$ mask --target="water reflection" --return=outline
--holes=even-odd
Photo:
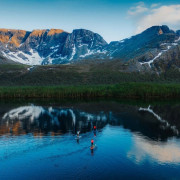
[[[180,106],[177,105],[173,107],[169,108],[165,106],[159,106],[137,107],[138,106],[121,105],[115,104],[109,108],[111,109],[106,108],[96,105],[97,107],[91,111],[86,109],[93,109],[95,105],[89,105],[88,108],[71,108],[47,107],[31,105],[27,106],[24,106],[12,109],[1,115],[0,126],[0,135],[10,134],[13,135],[18,135],[31,133],[35,136],[40,135],[57,135],[64,134],[71,131],[75,135],[77,131],[81,131],[82,134],[91,131],[95,125],[99,130],[104,128],[108,124],[115,126],[123,126],[123,128],[131,130],[132,132],[136,132],[140,133],[144,136],[157,141],[162,140],[166,140],[170,137],[179,136],[180,123],[178,122],[179,112]]]
[[[10,133],[14,135],[18,135],[23,134],[32,133],[36,136],[39,132],[44,135],[50,133],[51,131],[51,135],[56,135],[63,134],[69,132],[76,133],[79,129],[83,133],[87,132],[92,130],[94,124],[98,124],[98,128],[102,128],[108,123],[109,115],[108,113],[99,112],[98,114],[94,114],[88,113],[74,109],[51,108],[53,107],[46,108],[38,106],[30,105],[32,106],[25,106],[14,109],[4,114],[0,123],[0,134],[2,135],[8,133]]]
[[[160,126],[164,129],[168,129],[168,128],[172,130],[175,134],[179,135],[179,132],[175,125],[171,126],[173,125],[169,125],[171,124],[166,120],[162,119],[159,115],[154,112],[153,109],[152,110],[150,104],[148,108],[140,108],[139,111],[145,111],[150,113],[158,120],[162,123],[162,126]]]
[[[138,163],[141,163],[145,161],[149,157],[154,159],[154,161],[157,161],[161,163],[180,163],[180,142],[176,141],[175,139],[171,139],[167,142],[155,141],[151,141],[153,140],[143,138],[143,137],[136,134],[134,134],[132,138],[134,145],[133,145],[131,150],[128,153],[128,157]]]
[[[179,119],[180,115],[180,104],[168,105],[169,104],[155,105],[151,104],[141,105],[124,104],[113,102],[98,102],[96,103],[80,103],[71,105],[38,105],[4,106],[0,105],[0,162],[2,165],[0,171],[0,179],[2,175],[6,179],[13,179],[15,173],[18,179],[25,179],[27,176],[31,179],[43,179],[55,177],[55,179],[74,179],[74,177],[81,177],[78,179],[93,179],[95,176],[98,179],[123,179],[127,177],[137,179],[167,179],[179,179],[180,175],[179,169],[180,165],[180,123]],[[90,149],[91,143],[91,139],[94,139],[97,148],[93,150]],[[80,131],[80,139],[76,138],[77,131]]]

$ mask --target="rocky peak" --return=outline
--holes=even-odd
[[[161,28],[160,28],[158,33],[159,35],[163,34],[163,32]]]
[[[40,30],[36,29],[38,30],[33,30],[31,34],[30,33],[30,37],[34,36],[39,37],[43,36],[48,30],[44,29],[45,30]]]
[[[64,38],[66,38],[68,34],[69,33],[67,33],[60,29],[53,29],[47,30],[49,29],[45,29],[43,30],[33,30],[30,34],[25,42],[24,46],[28,47],[33,48],[40,46],[47,47],[53,43],[57,43],[62,41],[63,40],[64,42]]]
[[[94,53],[95,50],[99,49],[103,46],[107,44],[107,42],[98,34],[88,30],[82,29],[74,29],[72,33],[67,36],[62,52],[62,56],[65,57],[67,57],[70,61],[73,60],[78,59],[82,57],[86,57]]]
[[[174,34],[175,32],[172,30],[166,25],[162,25],[161,28],[164,34],[165,33],[170,33]]]
[[[20,44],[24,42],[23,41],[25,40],[25,38],[29,32],[22,30],[12,30],[4,29],[0,29],[0,42],[1,42],[8,45],[8,46],[13,47],[19,47]]]
[[[50,29],[47,35],[48,36],[52,36],[63,33],[64,31],[65,30],[57,29]]]
[[[99,34],[95,33],[91,32],[93,31],[82,29],[75,29],[77,30],[73,30],[72,34],[69,36],[71,36],[70,39],[72,39],[76,42],[82,44],[82,43],[86,44],[90,44],[91,42],[91,47],[92,47],[98,43],[100,45],[106,45],[107,43]]]
[[[26,31],[18,30],[11,38],[10,42],[9,43],[16,47],[19,47],[26,39],[26,38],[30,33]]]
[[[149,28],[143,32],[141,33],[144,34],[155,35],[159,35],[171,33],[175,34],[176,33],[172,30],[170,30],[168,26],[164,25],[160,26],[153,26]]]

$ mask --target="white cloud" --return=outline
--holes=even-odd
[[[147,11],[148,11],[148,8],[146,8],[144,2],[141,2],[137,3],[135,7],[131,7],[129,11],[128,12],[129,15],[131,16],[138,15]]]
[[[164,5],[160,6],[160,4],[153,4],[149,7],[145,6],[145,4],[141,2],[138,6],[134,7],[131,7],[129,11],[128,10],[128,14],[134,20],[136,27],[136,33],[139,33],[152,26],[157,25],[167,25],[175,29],[180,28],[180,4],[174,5]],[[140,6],[147,10],[138,10]],[[141,11],[141,16],[138,15],[138,11],[139,12]]]
[[[160,4],[161,3],[154,3],[156,4],[152,4],[151,7],[152,8],[158,7]]]

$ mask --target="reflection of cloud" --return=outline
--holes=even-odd
[[[149,157],[161,163],[180,163],[180,144],[177,143],[177,141],[170,140],[167,142],[156,142],[149,140],[145,139],[138,135],[135,135],[131,138],[133,138],[134,144],[133,148],[128,152],[127,156],[132,159],[136,159],[134,160],[138,163],[140,163],[143,161],[148,157]]]
[[[131,17],[134,21],[135,19],[136,29],[136,33],[140,33],[146,29],[152,26],[157,25],[168,25],[172,27],[173,29],[177,29],[180,28],[179,23],[180,25],[180,4],[174,5],[167,5],[153,4],[149,7],[148,7],[142,2],[137,5],[133,7],[130,8],[128,12],[129,17]]]

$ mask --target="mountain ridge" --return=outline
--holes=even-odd
[[[161,26],[153,26],[139,34],[133,36],[120,41],[115,41],[108,43],[98,34],[86,29],[76,29],[69,33],[61,29],[45,29],[39,30],[39,29],[31,31],[7,29],[0,29],[0,56],[6,59],[14,61],[19,63],[31,65],[60,64],[65,64],[81,62],[81,60],[104,60],[108,61],[117,60],[127,65],[127,71],[156,71],[161,72],[165,70],[168,66],[172,66],[178,69],[180,68],[179,60],[180,58],[180,30],[174,31],[165,25]],[[160,62],[163,62],[163,66]]]

